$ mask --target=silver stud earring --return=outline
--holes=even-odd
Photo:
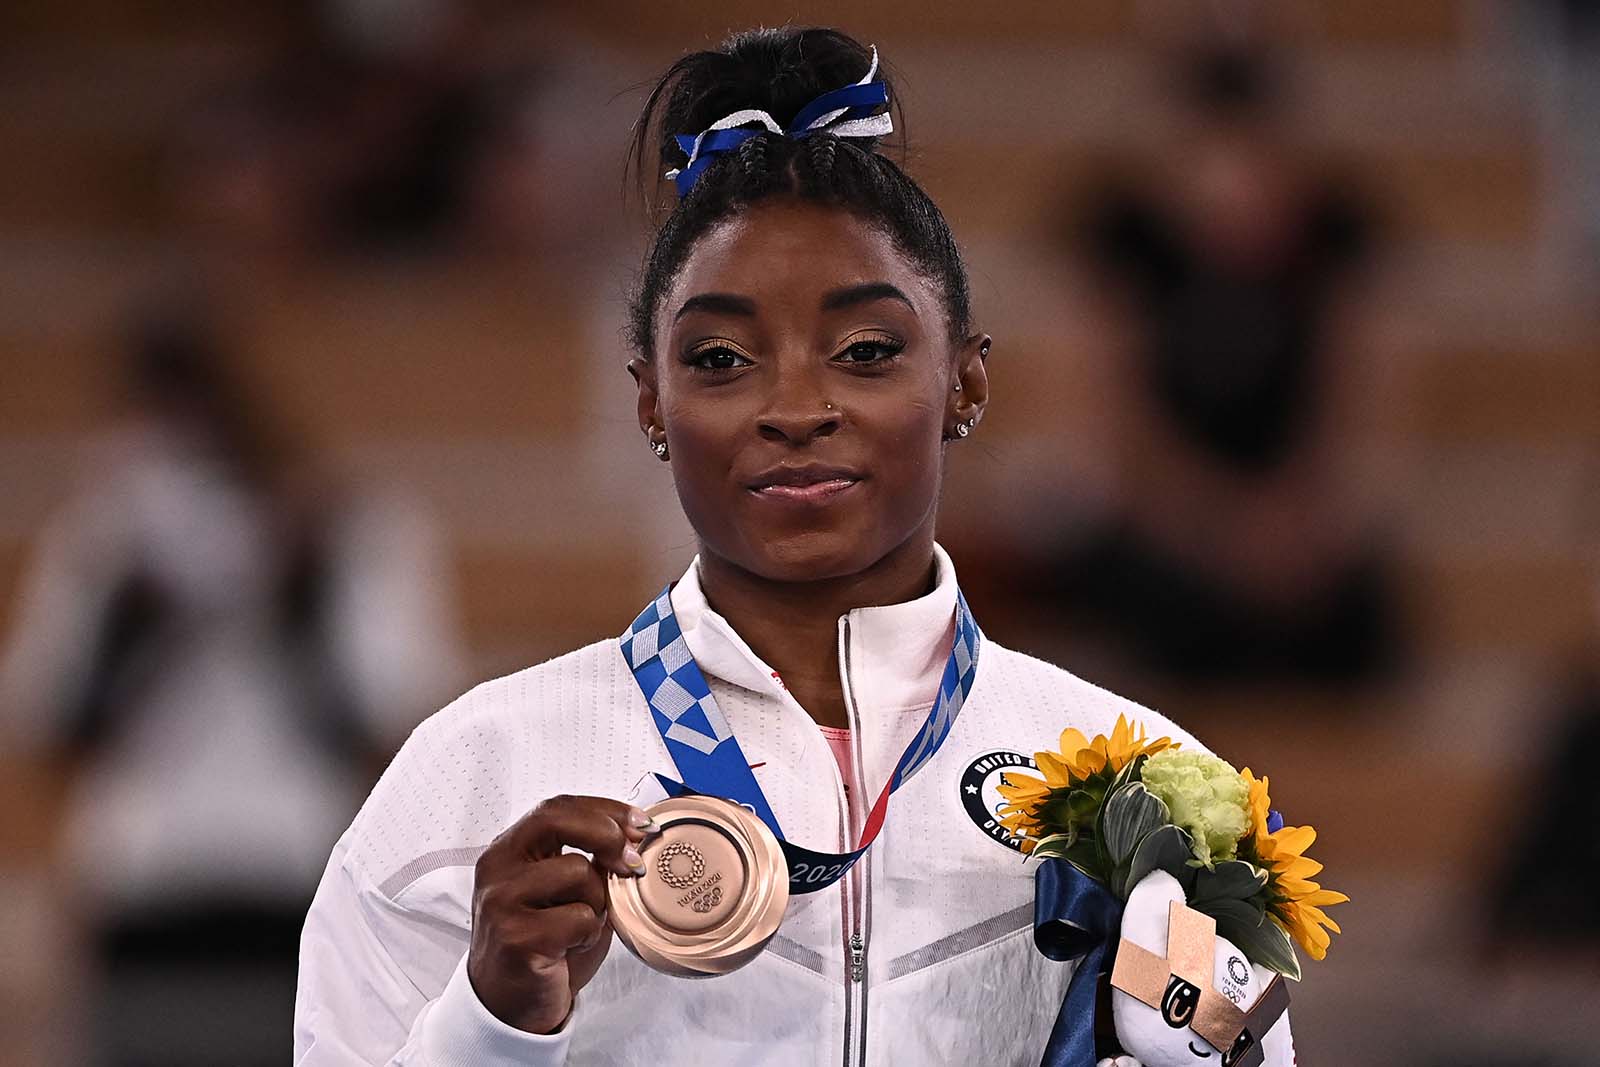
[[[954,392],[962,392],[962,386],[958,381],[954,386]]]
[[[668,445],[664,440],[653,442],[651,446],[652,450],[659,459],[664,460],[668,460]]]
[[[974,423],[974,419],[956,424],[956,433],[959,438],[965,438],[971,433]]]

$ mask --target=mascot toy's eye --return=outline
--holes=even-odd
[[[1173,1028],[1187,1027],[1193,1018],[1200,1000],[1201,990],[1194,985],[1174,975],[1168,985],[1162,1000],[1161,1009],[1162,1016],[1168,1025]]]
[[[1255,1041],[1248,1029],[1244,1029],[1238,1034],[1230,1048],[1223,1054],[1220,1062],[1222,1067],[1233,1067],[1254,1046]]]

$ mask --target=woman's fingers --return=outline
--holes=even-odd
[[[516,952],[533,966],[538,966],[535,961],[563,959],[569,951],[590,948],[609,931],[604,914],[583,902],[573,902],[541,908],[509,919],[501,924],[499,937],[504,946]]]
[[[524,860],[539,860],[559,856],[567,846],[592,854],[597,865],[624,875],[642,873],[644,868],[637,846],[653,827],[642,811],[620,802],[601,798],[574,796],[559,796],[544,801],[497,840],[489,850],[499,854],[510,853]]]
[[[477,861],[474,874],[472,938],[468,959],[469,978],[482,1003],[502,1021],[530,1032],[546,1033],[558,1026],[570,1008],[573,994],[591,978],[610,943],[605,882],[608,872],[638,874],[645,870],[637,845],[655,828],[641,810],[617,801],[594,797],[558,796],[541,803],[491,843]]]
[[[607,908],[607,894],[603,872],[581,854],[571,853],[530,864],[525,875],[514,888],[522,906],[529,908],[546,908],[569,903],[587,904],[596,914],[603,914]]]

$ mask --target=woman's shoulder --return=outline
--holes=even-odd
[[[628,691],[636,685],[622,658],[616,637],[598,641],[531,666],[481,682],[425,720],[413,735],[434,734],[452,737],[483,731],[537,728],[557,706],[562,710],[565,724],[572,722],[571,716],[612,708],[618,690]]]
[[[1161,712],[1105,688],[1051,662],[1005,646],[986,638],[980,657],[979,683],[993,686],[993,699],[1003,703],[1011,715],[1036,721],[1046,732],[1040,735],[1042,741],[1053,741],[1061,729],[1072,726],[1090,737],[1100,734],[1110,735],[1120,716],[1144,727],[1149,737],[1168,736],[1191,747],[1204,748],[1186,729]]]
[[[420,855],[480,849],[544,798],[563,793],[618,795],[633,784],[625,779],[650,723],[614,637],[479,684],[419,724],[391,761],[345,835],[350,856],[375,871],[399,869]],[[628,729],[626,719],[638,704],[639,729]]]

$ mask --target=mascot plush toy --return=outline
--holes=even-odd
[[[1101,1060],[1099,1067],[1291,1067],[1296,1063],[1286,1006],[1289,998],[1282,977],[1249,961],[1235,945],[1216,934],[1216,921],[1186,906],[1183,888],[1173,876],[1158,869],[1145,876],[1129,894],[1121,924],[1121,939],[1111,977],[1113,1017],[1119,1042],[1128,1054]]]

